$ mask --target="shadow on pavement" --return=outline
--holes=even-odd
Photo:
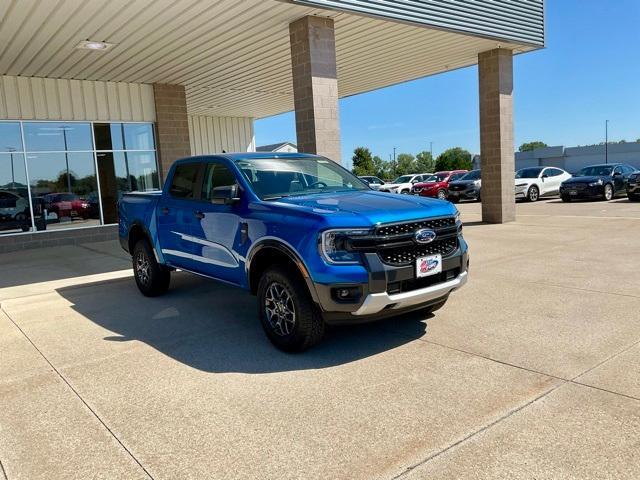
[[[113,272],[131,268],[130,258],[120,247],[117,241],[90,244],[71,245],[25,250],[0,254],[0,289],[38,283],[62,280]]]
[[[146,298],[139,293],[132,279],[98,282],[79,287],[67,287],[56,290],[60,295],[71,303],[70,307],[88,320],[114,333],[103,339],[110,342],[125,342],[137,340],[190,367],[207,372],[227,372],[260,373],[325,368],[356,361],[400,346],[425,335],[427,326],[423,315],[414,313],[370,324],[330,329],[324,341],[316,347],[301,354],[286,354],[275,349],[268,341],[257,318],[255,299],[243,290],[184,273],[172,275],[172,287],[166,295],[156,298]]]

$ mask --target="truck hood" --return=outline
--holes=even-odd
[[[356,219],[367,224],[375,225],[381,223],[408,221],[430,217],[453,215],[458,211],[453,204],[446,201],[414,196],[391,194],[373,191],[361,191],[357,192],[345,192],[286,197],[277,201],[278,205],[307,209],[312,213],[330,217],[346,217]]]

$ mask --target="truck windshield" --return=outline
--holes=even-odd
[[[280,158],[242,159],[235,162],[252,187],[257,196],[263,200],[273,200],[284,197],[333,192],[371,190],[365,183],[333,161],[322,158]]]

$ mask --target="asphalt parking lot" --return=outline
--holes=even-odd
[[[622,200],[564,204],[557,199],[518,205],[518,222],[505,225],[480,224],[480,204],[460,204],[471,254],[470,282],[430,319],[411,315],[374,324],[333,330],[320,346],[301,355],[286,355],[274,349],[265,338],[256,319],[254,298],[236,289],[185,274],[176,274],[169,295],[154,299],[143,298],[134,286],[127,258],[115,242],[0,255],[0,479],[119,478],[306,479],[541,478],[640,478],[640,204]]]

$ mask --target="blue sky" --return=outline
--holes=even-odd
[[[541,140],[550,145],[583,145],[604,141],[604,119],[609,119],[610,140],[625,139],[629,141],[640,138],[640,0],[546,0],[546,49],[514,57],[514,74],[515,145],[532,140]],[[450,147],[459,146],[479,154],[477,71],[475,66],[343,99],[340,104],[343,162],[349,166],[353,148],[366,145],[377,155],[387,160],[395,145],[402,152],[415,153],[429,149],[429,142],[433,142],[434,156]],[[287,141],[295,142],[295,126],[293,112],[255,121],[256,139],[258,145]]]

